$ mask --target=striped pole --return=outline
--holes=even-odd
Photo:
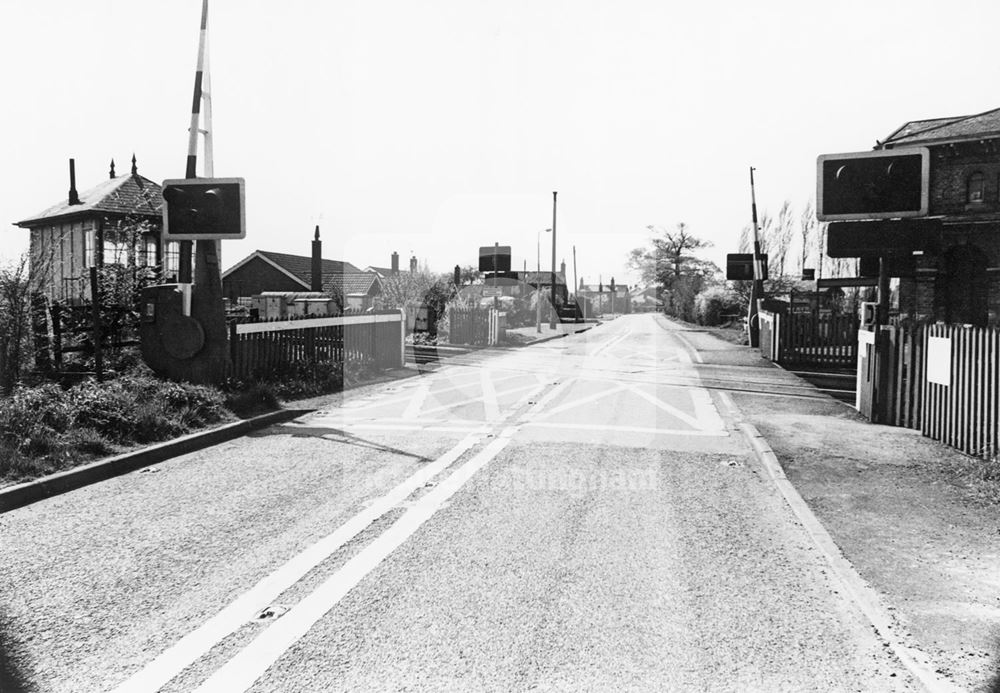
[[[755,194],[754,175],[754,167],[750,166],[750,182],[752,205],[752,217],[754,236],[753,258],[754,264],[754,278],[751,289],[750,304],[748,308],[748,328],[750,347],[759,347],[759,328],[758,301],[763,298],[763,261],[760,248],[758,222]]]
[[[196,178],[197,147],[200,119],[201,104],[203,99],[203,82],[205,73],[206,59],[207,30],[208,10],[208,0],[203,0],[198,53],[194,89],[191,119],[189,131],[188,153],[187,157],[186,178]]]
[[[203,98],[203,84],[205,73],[207,34],[208,0],[203,0],[202,5],[198,55],[197,59],[189,137],[185,177],[189,179],[196,178],[197,152],[201,105]],[[180,241],[178,268],[178,281],[182,283],[190,283],[192,279],[192,241]]]

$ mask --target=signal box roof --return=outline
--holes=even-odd
[[[1000,108],[974,115],[920,120],[907,122],[889,135],[885,140],[879,143],[877,148],[889,149],[898,146],[943,144],[956,142],[985,139],[1000,138]]]

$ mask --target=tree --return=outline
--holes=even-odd
[[[667,312],[685,320],[693,320],[695,316],[695,296],[720,272],[715,264],[695,256],[695,251],[710,247],[711,243],[693,235],[682,221],[674,231],[648,226],[649,230],[655,234],[651,241],[651,247],[637,248],[630,252],[627,262],[630,268],[639,271],[644,282],[661,287]]]
[[[22,255],[18,260],[7,266],[0,268],[0,390],[8,394],[19,380],[30,354],[30,318],[32,289],[28,269],[29,265],[27,255]]]

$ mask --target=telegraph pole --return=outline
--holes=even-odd
[[[751,291],[750,304],[748,310],[748,325],[750,347],[759,347],[759,331],[758,302],[763,296],[763,268],[759,238],[758,221],[755,197],[754,174],[755,168],[750,166],[750,181],[752,205],[752,217],[754,236],[754,247],[753,251],[754,267],[754,278]]]
[[[553,198],[552,242],[551,277],[552,284],[551,289],[551,299],[550,330],[556,330],[556,323],[558,316],[557,309],[556,264],[556,204],[557,192],[553,191]]]
[[[575,302],[578,306],[580,305],[579,286],[577,282],[577,273],[576,250],[575,245],[573,245],[573,260],[574,282],[574,286]]]

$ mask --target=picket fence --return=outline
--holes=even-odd
[[[235,378],[265,378],[290,367],[311,366],[324,363],[333,364],[355,363],[381,369],[402,367],[404,358],[405,319],[401,310],[342,316],[238,323],[230,323],[229,330],[230,364],[229,375]]]
[[[876,331],[859,330],[858,407],[860,412],[874,422],[918,429],[925,435],[972,455],[990,457],[1000,454],[1000,329],[960,325],[935,324],[929,325],[883,326]]]

